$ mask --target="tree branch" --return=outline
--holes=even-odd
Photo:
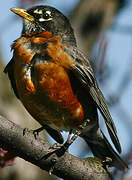
[[[21,128],[17,125],[12,122],[1,116],[0,117],[0,147],[7,150],[12,153],[13,153],[22,158],[34,164],[42,169],[47,171],[51,171],[52,169],[52,174],[53,174],[66,180],[109,180],[111,179],[108,172],[103,168],[100,160],[96,158],[94,158],[80,159],[72,155],[67,152],[65,154],[61,154],[59,150],[54,151],[49,147],[51,147],[49,143],[45,140],[40,138],[40,137],[35,138],[32,132],[33,131],[27,131],[24,136],[23,133],[23,129]]]

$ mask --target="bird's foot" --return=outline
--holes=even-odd
[[[28,128],[24,128],[23,131],[23,136],[25,136],[28,132],[32,132],[36,140],[37,138],[37,137],[39,134],[44,128],[45,127],[43,127],[33,130],[29,130]]]
[[[33,133],[36,140],[37,138],[37,137],[41,131],[43,131],[45,128],[43,126],[37,129],[33,130]]]
[[[60,149],[60,151],[64,152],[63,153],[68,150],[69,147],[76,139],[82,132],[82,131],[87,125],[90,121],[91,120],[86,120],[83,124],[79,125],[77,130],[74,131],[74,135],[72,136],[73,129],[70,130],[68,137],[65,143],[63,144],[56,143],[52,146],[49,148],[57,150]]]
[[[88,118],[83,124],[79,125],[77,130],[74,131],[74,135],[71,137],[72,132],[73,130],[70,131],[66,142],[65,141],[64,146],[67,150],[68,148],[77,138],[82,132],[83,129],[87,127],[87,125],[90,121]]]
[[[64,144],[55,143],[49,148],[52,149],[57,150],[61,148],[63,145]]]
[[[28,131],[29,133],[29,129],[28,128],[24,128],[23,131],[23,135],[24,137],[27,133]]]

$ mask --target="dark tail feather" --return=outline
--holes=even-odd
[[[98,130],[97,134],[92,137],[92,138],[89,136],[83,134],[81,137],[85,140],[92,151],[93,155],[101,159],[102,160],[106,160],[107,158],[111,158],[112,161],[109,163],[111,167],[112,166],[113,166],[121,170],[126,171],[128,168],[127,164],[122,160],[120,156],[116,153],[106,138],[102,131]]]

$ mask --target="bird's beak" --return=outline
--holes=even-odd
[[[11,12],[12,11],[16,14],[23,18],[29,20],[27,21],[32,21],[33,22],[34,21],[34,17],[28,13],[27,12],[25,9],[17,8],[11,8]]]

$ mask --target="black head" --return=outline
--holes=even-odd
[[[46,31],[52,32],[53,35],[60,35],[62,38],[63,43],[65,43],[71,45],[75,45],[76,47],[76,41],[75,39],[73,30],[69,21],[67,17],[64,16],[61,12],[54,8],[49,6],[36,6],[27,10],[16,8],[10,9],[14,12],[20,16],[24,19],[24,23],[23,27],[22,34],[29,33],[39,32]]]

